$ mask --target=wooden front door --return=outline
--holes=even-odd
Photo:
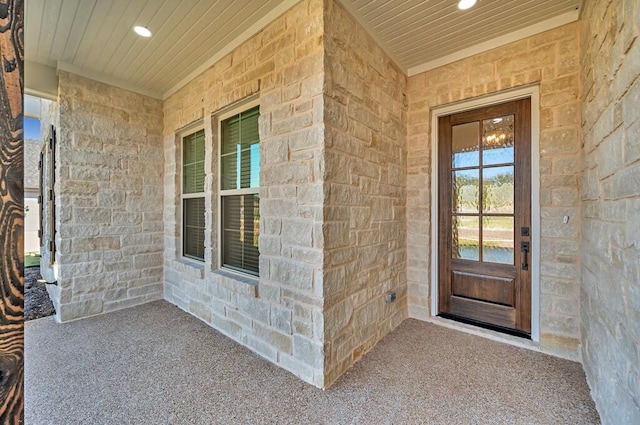
[[[531,333],[531,205],[530,168],[531,150],[530,99],[523,99],[439,118],[438,161],[439,165],[438,204],[439,311],[442,316],[525,336]]]

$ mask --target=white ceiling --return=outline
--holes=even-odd
[[[64,70],[160,98],[166,97],[258,31],[299,0],[25,0],[25,20],[26,88],[35,87],[43,77],[28,70]],[[456,6],[457,0],[340,0],[408,76],[508,42],[576,20],[583,0],[482,0],[469,11],[459,11]],[[155,35],[149,39],[140,38],[132,32],[133,25],[146,25]]]
[[[466,11],[457,10],[457,0],[348,0],[344,4],[396,62],[410,75],[460,59],[461,53],[468,49],[471,55],[487,49],[473,49],[485,42],[494,47],[498,44],[503,44],[577,20],[582,0],[479,0],[476,6]]]

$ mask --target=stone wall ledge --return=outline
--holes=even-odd
[[[221,268],[219,269],[212,270],[212,274],[220,276],[226,279],[228,282],[237,283],[241,285],[247,285],[253,287],[257,287],[259,282],[259,278],[257,276],[253,276],[236,272],[229,269]]]
[[[204,279],[205,263],[202,263],[182,257],[171,260],[171,267],[181,272],[186,273],[190,276],[201,279]]]

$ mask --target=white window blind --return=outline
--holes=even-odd
[[[259,107],[255,107],[224,120],[220,124],[221,138],[221,192],[221,226],[222,266],[228,268],[255,275],[259,274],[259,253],[258,248],[260,213],[259,208],[259,185],[260,161],[258,123]]]
[[[184,257],[204,261],[205,204],[204,199],[204,181],[205,173],[204,166],[205,144],[204,130],[200,130],[183,138],[182,151],[182,224],[182,253]]]

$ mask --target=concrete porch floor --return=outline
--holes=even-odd
[[[170,304],[161,301],[66,324],[57,324],[49,317],[25,323],[25,424],[276,424],[598,424],[599,420],[580,364],[415,320],[408,320],[384,339],[326,392],[304,383],[290,373],[275,366]]]

